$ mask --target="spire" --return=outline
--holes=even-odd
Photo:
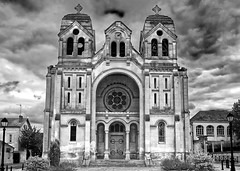
[[[83,8],[79,3],[75,8],[75,10],[78,12],[76,13],[80,13],[80,12]]]
[[[152,10],[154,11],[156,15],[161,11],[161,9],[157,4]]]

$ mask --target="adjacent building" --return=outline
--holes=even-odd
[[[27,128],[31,128],[31,126],[30,122],[28,118],[23,118],[22,114],[21,116],[20,114],[19,118],[7,118],[8,122],[8,126],[6,127],[5,138],[5,143],[14,148],[13,154],[13,163],[16,163],[23,162],[27,159],[27,155],[26,150],[21,148],[19,142],[19,137],[21,133],[21,131],[24,127]],[[1,124],[0,125],[0,140],[2,140],[3,136],[3,130]],[[0,118],[1,121],[3,119],[1,118]]]
[[[7,143],[5,143],[4,146],[4,164],[12,164],[13,162],[13,157],[14,147],[10,145]],[[3,141],[0,140],[0,157],[2,160],[2,155]]]
[[[51,141],[60,140],[61,159],[82,159],[91,160],[104,159],[108,160],[115,159],[143,159],[147,156],[160,159],[174,155],[184,158],[191,150],[190,121],[188,103],[188,82],[187,69],[179,66],[177,62],[177,37],[174,22],[170,17],[159,14],[160,10],[158,6],[153,8],[154,14],[146,17],[139,39],[139,51],[132,46],[132,30],[121,21],[113,22],[105,31],[105,41],[101,49],[96,53],[95,34],[90,16],[81,12],[82,8],[79,4],[76,8],[77,13],[66,15],[62,18],[59,35],[58,64],[49,66],[46,78],[46,100],[44,114],[44,132],[43,151],[46,155],[49,151]]]
[[[206,111],[200,111],[190,119],[191,122],[193,139],[193,143],[194,151],[198,151],[202,149],[204,149],[206,153],[208,148],[210,152],[215,152],[215,149],[220,147],[220,151],[223,151],[223,148],[224,144],[229,143],[230,139],[229,128],[229,123],[227,119],[227,115],[229,114],[229,111],[225,110],[210,110]]]

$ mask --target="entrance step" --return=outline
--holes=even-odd
[[[99,159],[95,160],[97,161],[91,161],[90,164],[91,167],[145,167],[145,163],[144,160],[127,160],[113,159],[107,160]]]

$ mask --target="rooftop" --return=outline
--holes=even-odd
[[[8,126],[6,127],[20,127],[29,119],[27,118],[22,118],[20,123],[19,120],[20,122],[19,118],[7,118],[8,122]],[[2,119],[4,118],[0,118],[0,122]],[[1,125],[0,123],[0,127],[3,127]]]
[[[229,112],[230,111],[224,110],[210,110],[206,111],[200,111],[190,119],[191,122],[198,121],[204,121],[215,122],[219,121],[221,122],[225,121],[228,122],[227,118],[226,118]]]

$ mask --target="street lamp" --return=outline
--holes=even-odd
[[[231,151],[231,170],[229,171],[235,171],[234,160],[233,152],[232,137],[232,132],[233,134],[232,127],[232,122],[234,118],[233,114],[229,113],[227,116],[227,119],[230,125],[230,130],[229,134],[230,132],[230,137]]]
[[[1,171],[4,171],[4,152],[5,138],[5,132],[6,128],[8,125],[8,120],[5,118],[4,117],[1,121],[1,124],[3,128],[3,139],[2,144],[3,142],[2,147],[2,158],[1,167]]]

